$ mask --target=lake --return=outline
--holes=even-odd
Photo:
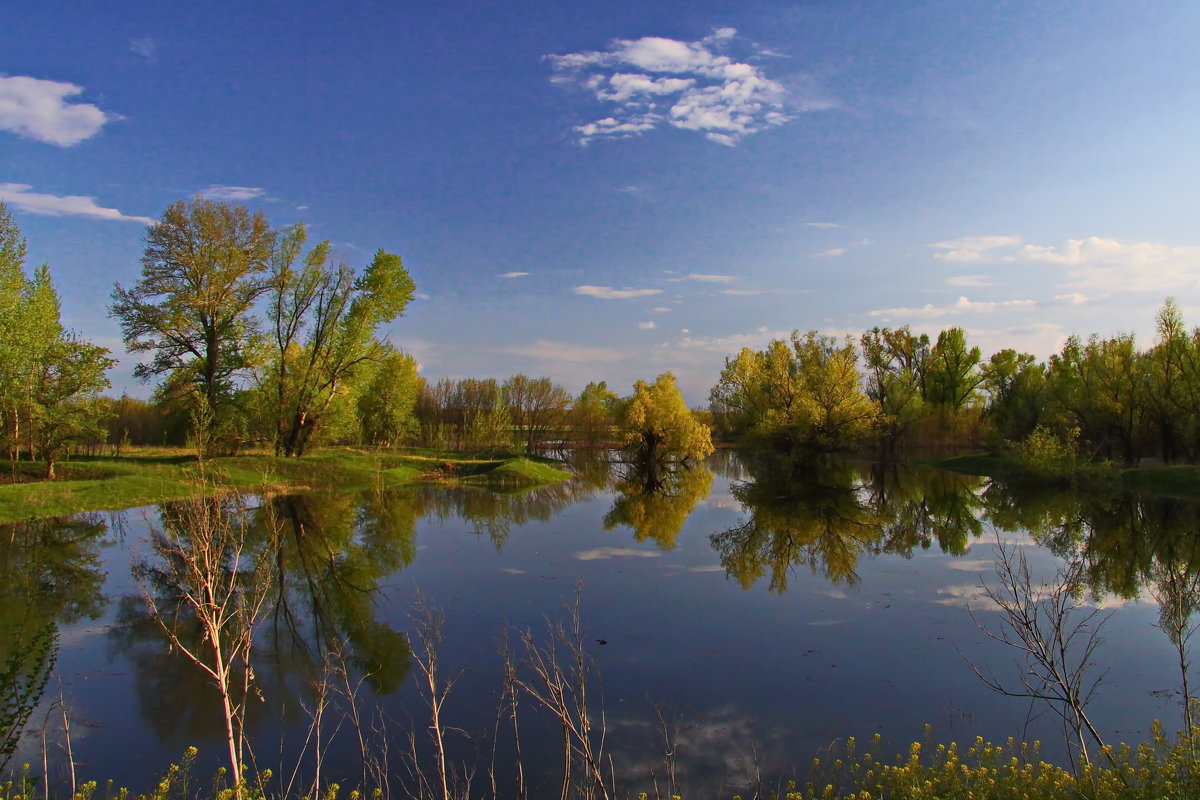
[[[604,732],[603,764],[625,793],[652,791],[654,779],[709,797],[801,777],[813,757],[880,733],[887,757],[930,733],[935,742],[1039,738],[1047,759],[1065,764],[1069,756],[1057,718],[1042,704],[989,692],[967,662],[1013,687],[1020,674],[1010,650],[987,636],[976,623],[998,630],[1002,618],[980,585],[993,584],[997,542],[1026,555],[1036,580],[1049,579],[1066,560],[1079,565],[1081,604],[1107,614],[1093,674],[1108,670],[1087,711],[1107,741],[1143,741],[1156,717],[1175,731],[1181,717],[1178,652],[1158,625],[1160,592],[1185,584],[1193,597],[1200,569],[1197,504],[1125,494],[1022,487],[929,469],[836,464],[814,477],[723,450],[701,467],[660,475],[651,491],[643,479],[591,464],[571,483],[512,493],[431,484],[362,495],[249,498],[250,552],[269,519],[278,541],[267,558],[271,580],[252,655],[255,680],[245,722],[255,763],[304,787],[315,772],[313,725],[321,699],[321,778],[353,786],[362,776],[359,730],[380,763],[386,761],[393,793],[412,779],[404,755],[415,730],[418,761],[430,765],[429,711],[412,658],[420,606],[441,618],[441,675],[457,679],[441,710],[452,764],[474,767],[475,794],[483,794],[493,774],[501,794],[513,795],[515,752],[500,649],[506,635],[525,680],[537,685],[519,634],[526,629],[541,653],[552,643],[548,623],[568,624],[577,597],[584,649],[595,661],[587,698],[593,725]],[[11,631],[3,657],[51,623],[59,632],[58,662],[9,764],[42,764],[43,734],[52,781],[65,782],[64,706],[77,774],[144,790],[191,745],[201,749],[195,771],[204,781],[224,761],[223,717],[214,684],[170,643],[145,602],[149,591],[164,610],[175,595],[148,537],[173,511],[150,508],[10,525],[0,533],[9,582],[0,598],[0,615]],[[518,703],[521,758],[534,797],[556,791],[562,767],[561,729],[526,693]],[[180,641],[203,644],[191,628]]]

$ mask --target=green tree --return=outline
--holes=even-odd
[[[1048,389],[1045,366],[1037,361],[1033,355],[1005,349],[992,355],[988,362],[981,365],[982,386],[988,397],[986,415],[992,422],[998,435],[1010,441],[1020,441],[1033,432],[1040,422],[1046,405]]]
[[[929,354],[927,371],[925,376],[926,398],[929,402],[943,407],[952,413],[959,412],[975,399],[977,390],[983,382],[983,377],[979,369],[981,354],[978,347],[968,347],[963,329],[955,327],[941,332]]]
[[[927,335],[913,337],[907,326],[896,330],[877,327],[863,334],[860,341],[866,372],[866,395],[878,405],[880,414],[878,429],[885,454],[893,454],[901,438],[924,413],[923,388],[929,341]]]
[[[268,314],[274,329],[274,357],[261,384],[273,388],[276,399],[276,451],[289,456],[302,455],[315,427],[364,366],[386,354],[385,345],[375,337],[379,327],[401,316],[416,289],[399,256],[380,249],[361,275],[331,258],[328,241],[319,243],[300,260],[307,233],[301,224],[285,230],[271,258],[272,268]]]
[[[734,359],[727,359],[718,383],[709,396],[714,403],[744,412],[750,434],[756,438],[814,455],[826,454],[852,446],[870,434],[880,418],[880,407],[863,391],[854,344],[849,339],[842,341],[811,331],[805,334],[794,332],[789,343],[778,340],[772,342],[761,353],[744,348]]]
[[[688,408],[672,374],[665,371],[651,385],[639,380],[635,385],[633,395],[624,401],[621,416],[621,426],[624,443],[637,461],[647,464],[676,460],[681,461],[699,460],[713,451],[709,430],[697,421],[693,413]]]
[[[128,352],[153,354],[149,362],[137,365],[135,375],[145,380],[176,372],[195,389],[216,420],[231,397],[235,373],[246,367],[245,348],[254,326],[251,310],[258,298],[269,288],[268,270],[275,237],[262,212],[251,213],[245,206],[199,198],[170,205],[158,223],[147,227],[140,279],[130,289],[115,284],[109,314],[120,322]]]
[[[385,344],[383,354],[379,356],[370,375],[363,381],[357,404],[363,439],[369,443],[393,447],[416,435],[418,428],[415,407],[424,382],[418,374],[418,367],[414,357]]]
[[[39,364],[34,380],[32,424],[39,455],[46,465],[46,479],[55,478],[55,461],[66,447],[85,441],[104,438],[104,422],[107,411],[98,394],[110,385],[105,373],[115,364],[115,360],[108,357],[108,350],[85,341],[72,334],[64,333],[58,337]]]
[[[588,383],[574,401],[569,412],[569,421],[574,439],[591,446],[610,440],[620,407],[620,398],[608,389],[605,381]]]

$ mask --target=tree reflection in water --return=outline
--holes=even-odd
[[[603,523],[606,530],[621,526],[633,528],[636,541],[652,540],[663,550],[672,550],[686,520],[698,502],[708,496],[714,479],[712,474],[703,464],[668,466],[649,464],[632,467],[615,485],[616,496],[611,509],[604,517]]]
[[[108,601],[102,590],[105,578],[100,559],[100,549],[105,541],[106,526],[101,514],[88,514],[27,521],[0,526],[0,569],[6,577],[0,589],[0,720],[0,768],[4,767],[19,745],[24,725],[41,697],[56,659],[59,626],[100,617]]]
[[[268,497],[252,510],[245,531],[247,560],[265,556],[271,566],[270,606],[252,657],[256,689],[272,701],[269,707],[285,714],[284,723],[304,722],[303,704],[310,704],[331,655],[344,660],[377,695],[394,692],[403,682],[412,664],[408,638],[376,617],[375,593],[382,579],[409,565],[415,553],[416,504],[410,496],[375,494],[362,497],[317,495]],[[200,670],[167,650],[163,633],[140,596],[122,597],[109,638],[112,649],[121,651],[133,666],[141,716],[160,739],[182,745],[215,740],[222,724],[218,703],[196,703],[194,698],[215,692]],[[180,587],[170,585],[170,571],[149,569],[146,573],[163,609],[178,595]],[[265,724],[267,704],[248,703],[246,730]],[[177,620],[176,632],[183,641],[195,640],[202,632],[186,616]],[[170,515],[175,504],[166,504],[160,513]],[[273,553],[260,552],[275,542]]]
[[[979,516],[979,480],[935,470],[896,469],[835,461],[820,465],[796,461],[765,450],[750,450],[739,453],[751,479],[731,485],[732,493],[750,515],[746,522],[709,537],[728,575],[748,589],[769,574],[769,590],[784,594],[793,568],[804,566],[835,584],[856,585],[858,563],[863,556],[890,552],[908,557],[916,547],[926,549],[936,543],[943,552],[960,556],[983,529]]]

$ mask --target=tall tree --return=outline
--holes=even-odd
[[[251,213],[245,206],[200,198],[177,202],[167,208],[159,222],[147,227],[140,279],[129,289],[115,284],[109,314],[120,322],[128,352],[152,353],[150,362],[137,365],[134,373],[143,380],[178,371],[187,376],[216,419],[231,393],[234,374],[245,366],[244,349],[254,323],[250,312],[257,299],[269,288],[268,272],[275,237],[261,211]]]
[[[981,358],[979,347],[968,347],[965,334],[962,328],[953,327],[941,332],[929,355],[925,381],[927,401],[953,412],[959,412],[974,399],[984,378],[978,368]]]
[[[299,224],[285,231],[272,258],[271,292],[268,313],[274,329],[274,363],[266,383],[274,386],[277,400],[276,450],[287,455],[301,455],[315,428],[336,397],[355,376],[361,365],[385,354],[384,345],[374,337],[379,327],[401,315],[416,289],[399,256],[380,250],[361,275],[331,257],[329,242],[321,242],[301,258],[307,231]]]

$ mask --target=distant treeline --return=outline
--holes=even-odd
[[[747,348],[729,359],[711,395],[711,422],[716,433],[723,438],[764,442],[809,455],[872,446],[887,455],[920,446],[959,446],[1001,449],[1033,440],[1043,447],[1048,439],[1079,455],[1132,465],[1147,457],[1159,457],[1165,462],[1200,463],[1200,328],[1188,328],[1176,303],[1169,298],[1158,313],[1156,337],[1149,348],[1138,349],[1133,335],[1070,337],[1060,352],[1043,361],[1030,354],[1004,348],[985,360],[960,327],[943,330],[933,339],[908,328],[874,328],[857,339],[838,339],[811,332],[772,342],[760,352]]]

